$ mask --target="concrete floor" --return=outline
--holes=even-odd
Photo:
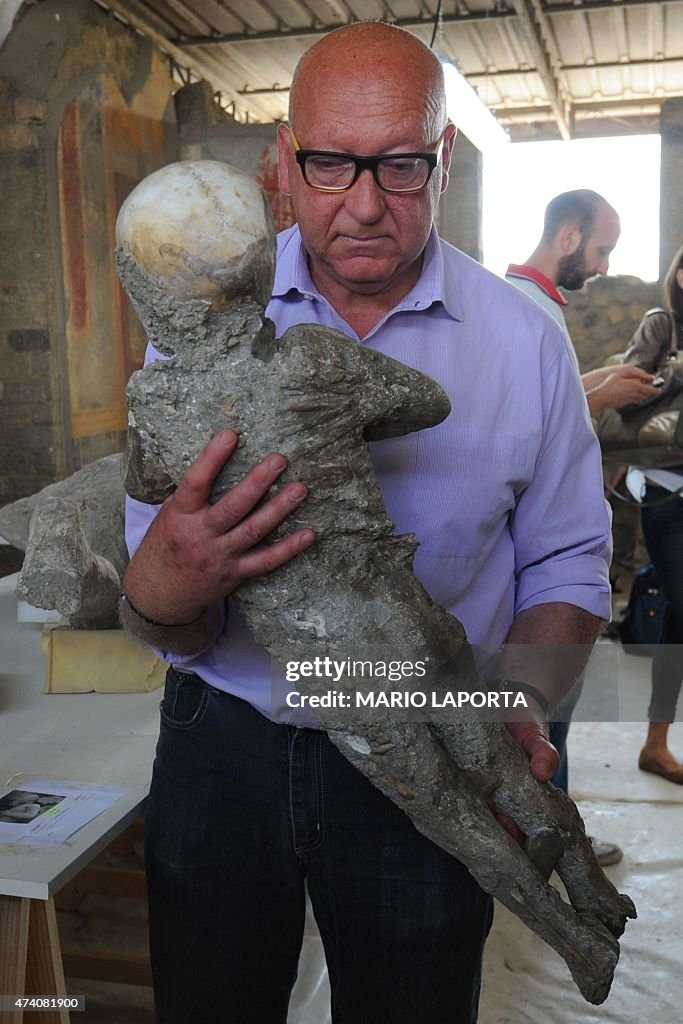
[[[683,789],[637,770],[637,757],[645,732],[645,713],[649,697],[650,659],[625,656],[617,644],[601,643],[570,733],[570,786],[591,835],[616,842],[624,849],[624,861],[606,871],[616,886],[634,899],[640,917],[629,924],[622,942],[622,955],[610,996],[602,1007],[591,1007],[582,1000],[562,960],[499,905],[486,953],[480,1024],[662,1024],[679,1024],[683,1017],[683,930],[681,924],[683,905]],[[314,922],[309,913],[299,974],[287,1024],[329,1024],[329,991],[320,940]],[[152,1024],[150,990],[71,980],[70,991],[86,993],[89,1005],[77,1024]],[[683,723],[672,726],[672,747],[683,759]],[[594,717],[611,718],[598,722],[580,720]]]

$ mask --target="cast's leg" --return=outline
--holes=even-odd
[[[471,1024],[477,1020],[483,946],[492,921],[492,903],[463,865],[418,833],[408,818],[342,757],[325,735],[322,743],[318,769],[322,802],[319,844],[303,855],[308,869],[309,892],[325,948],[332,992],[332,1017],[334,1024]]]
[[[288,800],[288,728],[271,723],[245,703],[206,686],[194,676],[182,676],[171,670],[163,697],[161,731],[145,822],[150,918],[150,938],[157,1024],[285,1024],[290,993],[294,982],[302,939],[305,907],[303,868],[293,849]]]

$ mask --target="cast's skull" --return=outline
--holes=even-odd
[[[264,195],[253,179],[241,171],[224,163],[206,160],[177,162],[161,168],[139,183],[123,203],[116,223],[116,240],[118,251],[131,258],[139,272],[170,298],[183,302],[195,299],[209,300],[213,309],[223,308],[239,296],[249,294],[263,305],[269,301],[274,271],[274,227],[271,213]]]

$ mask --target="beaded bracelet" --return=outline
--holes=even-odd
[[[120,598],[121,603],[126,604],[135,615],[147,624],[170,629],[175,628],[180,628],[191,625],[199,621],[202,616],[203,612],[196,619],[186,623],[169,624],[158,621],[145,615],[137,609],[126,593],[122,591]]]

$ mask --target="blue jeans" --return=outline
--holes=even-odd
[[[568,776],[568,763],[567,740],[573,713],[580,697],[583,684],[583,674],[581,679],[561,702],[555,712],[555,719],[550,721],[549,730],[549,740],[556,748],[560,756],[560,763],[557,771],[551,780],[553,785],[567,794],[569,789]]]
[[[557,771],[551,780],[553,785],[564,792],[568,794],[568,767],[567,738],[569,730],[570,721],[550,722],[549,733],[550,742],[556,747],[560,756],[560,763]]]
[[[418,833],[408,818],[345,760],[323,732],[273,724],[246,703],[171,668],[161,707],[161,729],[145,821],[152,963],[158,1024],[284,1024],[302,942],[306,883],[325,949],[332,995],[332,1018],[335,1024],[475,1024],[477,1017],[483,947],[492,919],[492,902],[461,864]]]
[[[648,716],[652,722],[673,722],[683,677],[683,500],[676,498],[662,505],[642,508],[642,527],[647,549],[660,581],[661,590],[669,602],[661,640],[656,649],[652,665],[652,693]],[[650,501],[666,497],[668,492],[658,487],[647,485],[644,501]]]

